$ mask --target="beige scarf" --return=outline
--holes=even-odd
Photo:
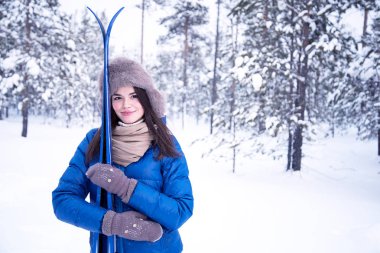
[[[137,161],[142,157],[149,147],[153,139],[145,122],[141,121],[134,124],[129,125],[121,122],[114,128],[112,136],[112,158],[115,163],[125,166]]]

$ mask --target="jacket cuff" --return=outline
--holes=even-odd
[[[127,204],[129,201],[134,191],[134,189],[135,189],[138,182],[136,179],[130,179],[130,180],[127,192],[125,196],[125,197],[122,198],[122,201]]]
[[[109,209],[104,216],[102,224],[102,233],[108,236],[112,235],[112,225],[113,219],[116,214],[117,213]]]

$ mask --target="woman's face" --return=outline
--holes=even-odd
[[[126,124],[131,124],[136,122],[143,118],[144,114],[144,110],[137,96],[133,87],[131,86],[120,87],[112,96],[111,99],[113,108],[116,114],[121,121]]]

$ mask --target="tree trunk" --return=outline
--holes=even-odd
[[[364,9],[364,13],[363,28],[363,32],[362,34],[363,38],[364,38],[367,32],[368,20],[369,9],[367,7]]]
[[[140,60],[141,64],[143,64],[144,42],[144,23],[145,7],[145,0],[142,0],[142,7],[141,5],[142,11],[141,28],[141,45],[140,43],[141,51]]]
[[[269,20],[269,1],[267,0],[262,1],[264,2],[263,18],[264,24],[264,38],[267,39],[268,37],[268,29],[266,25],[266,24]]]
[[[188,62],[188,58],[189,48],[188,41],[189,21],[189,17],[187,16],[185,20],[184,33],[185,37],[184,44],[184,52],[183,56],[184,58],[183,77],[184,90],[182,96],[182,129],[184,129],[185,122],[186,106],[186,89],[188,85],[187,68]]]
[[[29,112],[30,100],[29,98],[30,96],[28,80],[29,79],[28,74],[28,70],[26,67],[26,62],[24,65],[24,76],[23,80],[25,86],[22,92],[22,109],[21,107],[22,115],[22,131],[21,136],[23,137],[27,137],[28,127],[28,116]],[[26,0],[26,7],[28,11],[27,10],[25,21],[25,49],[27,53],[28,51],[29,53],[31,36],[30,35],[31,31],[31,27],[29,14],[29,10],[30,0]]]
[[[229,127],[229,129],[232,129],[234,118],[235,103],[235,99],[236,85],[237,83],[235,79],[232,80],[231,89],[231,93],[230,110]]]
[[[293,137],[292,131],[290,128],[288,131],[288,145],[287,160],[287,164],[286,169],[287,171],[291,169],[292,161],[292,153],[293,153],[292,149]]]
[[[292,124],[293,126],[292,120],[288,117],[287,121],[288,127],[288,147],[287,158],[287,162],[286,171],[291,170],[292,166],[292,161],[293,147],[292,142],[293,144],[293,137]],[[293,91],[294,93],[294,85],[293,80],[290,80],[289,84],[290,88],[287,99],[288,99],[288,101],[289,111],[293,112],[294,108],[293,100],[294,96]],[[295,63],[294,61],[295,41],[295,37],[293,33],[291,36],[291,42],[290,63],[291,73],[294,73],[295,67],[294,68]],[[295,14],[293,7],[291,10],[291,20],[294,20]],[[294,1],[289,2],[290,6],[294,6]]]
[[[236,139],[236,125],[234,120],[233,125],[233,149],[232,170],[233,168],[232,172],[235,173],[236,171],[236,162],[237,152],[236,148],[237,150]]]
[[[28,127],[28,123],[29,105],[29,91],[27,83],[28,81],[28,76],[27,72],[25,72],[23,81],[25,85],[25,86],[22,91],[22,99],[23,97],[21,109],[22,119],[22,131],[21,136],[23,137],[27,137]]]
[[[229,127],[230,128],[228,129],[232,131],[233,138],[232,159],[232,172],[235,173],[236,171],[237,149],[236,140],[236,125],[234,113],[235,107],[235,95],[237,82],[235,78],[233,76],[232,79],[232,83],[230,89],[231,94],[230,103]],[[232,57],[234,60],[236,56],[238,51],[238,39],[239,17],[237,17],[235,26],[232,18],[231,21],[231,34],[233,49],[232,47],[233,53]],[[235,33],[234,32],[234,28],[236,28]]]
[[[28,127],[28,120],[29,104],[29,100],[28,98],[24,98],[24,101],[22,103],[22,132],[21,136],[23,137],[27,137]]]
[[[217,14],[216,31],[215,46],[214,63],[213,76],[211,94],[211,104],[210,123],[210,134],[214,133],[213,132],[214,112],[214,108],[217,98],[217,67],[218,69],[217,63],[218,59],[219,41],[219,27],[220,7],[220,0],[218,0],[217,5]]]
[[[377,110],[378,114],[378,121],[377,119],[378,127],[378,156],[380,156],[380,108]]]
[[[239,25],[239,17],[236,17],[236,30],[234,34],[234,29],[235,25],[234,24],[233,19],[231,19],[231,33],[232,41],[233,49],[232,47],[233,53],[232,59],[233,58],[234,60],[236,56],[238,51],[238,37],[239,29],[238,31]],[[237,82],[235,78],[233,76],[232,79],[231,90],[230,109],[229,130],[233,129],[232,128],[232,125],[234,121],[234,115],[233,115],[235,108],[235,95]]]
[[[293,171],[300,171],[301,169],[302,153],[303,135],[302,133],[303,129],[303,125],[299,124],[297,124],[296,127],[294,134],[293,143],[292,142],[293,149],[292,158],[292,162],[291,166]]]
[[[305,110],[306,86],[307,79],[308,73],[308,56],[305,49],[309,44],[309,35],[310,31],[309,24],[303,21],[302,34],[303,41],[302,46],[303,59],[299,58],[298,75],[302,78],[297,80],[297,98],[295,101],[295,106],[297,113],[297,120],[295,129],[293,137],[292,150],[293,150],[292,157],[292,170],[297,171],[301,170],[302,150],[303,138],[303,134]],[[308,13],[310,11],[308,6]]]
[[[330,129],[332,138],[336,137],[335,136],[335,108],[334,108],[333,107],[332,112],[331,118]],[[334,100],[334,104],[333,106],[335,107],[335,101]]]

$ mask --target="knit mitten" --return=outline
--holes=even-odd
[[[128,211],[121,213],[117,213],[111,210],[109,210],[104,216],[102,226],[102,233],[108,236],[112,235],[116,235],[130,240],[139,241],[144,241],[155,242],[159,240],[162,236],[163,232],[161,225],[155,222],[146,220],[146,216],[134,211]]]
[[[128,178],[120,169],[116,168],[109,164],[96,163],[87,170],[86,175],[91,182],[99,186],[109,192],[117,195],[121,198],[124,203],[128,203],[131,196],[137,184],[137,180]]]

